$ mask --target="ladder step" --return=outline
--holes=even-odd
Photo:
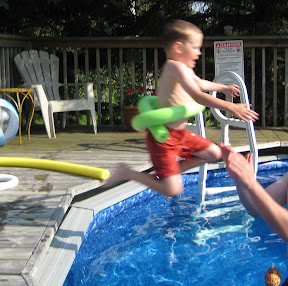
[[[232,225],[224,226],[213,229],[205,229],[200,231],[195,235],[199,238],[192,241],[198,245],[204,245],[208,239],[212,238],[219,235],[220,234],[231,232],[246,232],[247,230],[247,225],[241,225]]]
[[[230,186],[226,187],[206,187],[205,190],[206,194],[216,194],[224,192],[233,191],[234,191],[236,190],[236,186]]]
[[[214,199],[208,200],[203,202],[203,205],[207,206],[208,205],[219,205],[219,204],[232,202],[239,201],[239,196],[237,195],[233,196],[231,196],[227,197]]]
[[[225,214],[233,211],[237,211],[244,210],[244,207],[241,205],[236,205],[236,206],[220,208],[209,211],[202,213],[197,216],[198,217],[206,218],[211,217],[221,216]]]

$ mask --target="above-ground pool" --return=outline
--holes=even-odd
[[[287,278],[286,263],[286,245],[276,233],[260,218],[254,219],[248,215],[240,202],[235,190],[206,195],[205,203],[201,206],[196,203],[198,174],[184,174],[183,178],[185,185],[185,191],[180,195],[168,201],[162,196],[149,189],[131,198],[98,213],[94,218],[67,277],[64,286],[97,285],[183,285],[256,286],[265,285],[264,278],[266,270],[274,264],[281,272],[283,281]],[[288,169],[288,162],[277,162],[259,165],[257,177],[261,184],[265,187],[281,177]],[[207,187],[216,187],[233,186],[234,182],[226,171],[208,171]]]

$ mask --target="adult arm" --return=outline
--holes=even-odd
[[[259,213],[267,223],[273,229],[281,236],[284,241],[288,242],[288,211],[275,200],[272,197],[259,183],[254,176],[254,171],[251,162],[251,158],[247,161],[244,156],[234,151],[232,147],[220,144],[223,160],[225,161],[227,170],[235,181],[240,198],[244,206],[255,214]],[[286,198],[287,196],[287,186],[282,185],[281,192],[286,192]],[[270,192],[273,192],[273,188],[270,187]],[[276,192],[277,182],[274,186]]]

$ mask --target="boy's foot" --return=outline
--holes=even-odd
[[[105,182],[102,186],[102,187],[107,188],[114,186],[128,179],[126,177],[127,175],[127,174],[130,170],[130,169],[127,165],[123,163],[118,163],[113,173]]]

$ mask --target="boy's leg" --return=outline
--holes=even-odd
[[[158,179],[155,175],[136,171],[125,165],[127,164],[119,163],[116,168],[112,175],[106,181],[103,187],[111,187],[123,181],[128,180],[134,180],[145,185],[150,188],[168,197],[175,196],[179,194],[183,191],[183,186],[181,178],[181,174],[173,175],[162,179]]]
[[[219,161],[221,158],[222,153],[220,148],[215,144],[211,143],[207,148],[201,151],[194,152],[189,160],[183,160],[180,162],[181,172],[183,172],[189,169],[194,167],[199,166],[208,162],[212,162]]]
[[[152,159],[154,167],[161,179],[157,179],[156,176],[141,172],[137,172],[131,169],[125,164],[119,164],[114,172],[106,182],[103,187],[109,187],[118,183],[124,180],[135,180],[164,195],[170,197],[180,194],[183,190],[183,185],[181,175],[181,173],[193,167],[198,166],[207,162],[218,161],[221,157],[221,149],[216,145],[196,134],[192,134],[194,138],[198,138],[197,144],[209,146],[202,150],[194,152],[192,155],[188,152],[184,152],[185,156],[189,156],[189,160],[180,161],[180,167],[179,162],[173,158],[177,157],[172,145],[172,150],[167,153],[163,153],[163,149],[168,150],[162,146],[159,147],[157,141],[156,143],[151,134],[148,144],[148,149],[150,147],[150,153],[158,153],[159,149],[154,148],[160,148],[160,154],[156,159],[155,155]],[[191,141],[191,134],[189,131],[186,135],[187,140],[192,143],[192,148],[194,148],[193,140]],[[175,145],[177,146],[177,140]],[[159,174],[159,168],[161,169]],[[158,169],[155,167],[158,166]]]

